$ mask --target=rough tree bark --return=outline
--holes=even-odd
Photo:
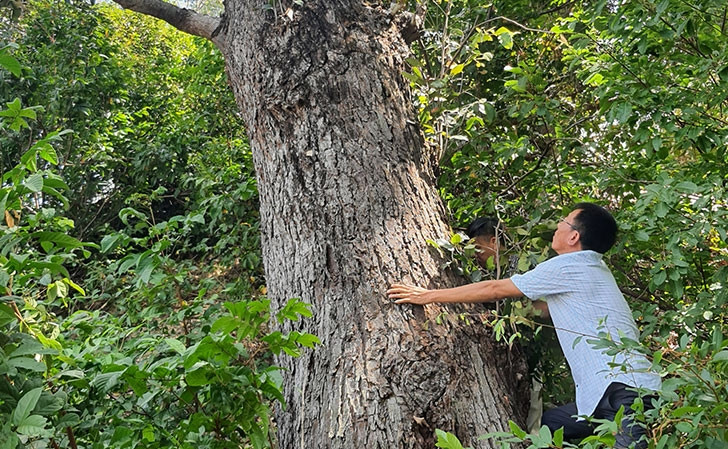
[[[361,0],[304,0],[301,5],[279,0],[226,0],[223,18],[216,20],[152,0],[114,0],[122,6],[159,17],[183,30],[215,41],[225,57],[229,79],[246,124],[255,163],[260,194],[263,255],[269,295],[278,306],[294,296],[312,304],[315,317],[296,324],[321,338],[323,345],[298,359],[281,361],[290,371],[286,380],[287,409],[277,415],[280,448],[433,448],[435,427],[451,431],[474,447],[490,447],[475,438],[486,432],[503,430],[508,419],[523,420],[523,359],[493,342],[485,326],[449,320],[436,324],[441,307],[394,306],[383,293],[392,281],[403,280],[423,285],[453,285],[457,280],[440,273],[438,256],[428,249],[425,240],[448,234],[443,206],[436,193],[431,154],[423,143],[402,73],[408,50],[396,17],[389,14],[388,6]]]

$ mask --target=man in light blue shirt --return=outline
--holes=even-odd
[[[576,387],[576,402],[546,411],[541,421],[554,431],[563,426],[565,439],[583,438],[592,433],[593,427],[581,417],[588,416],[604,419],[613,419],[620,407],[624,405],[627,417],[622,423],[615,447],[624,448],[637,441],[635,448],[647,447],[645,440],[639,441],[644,434],[644,429],[638,425],[632,426],[630,406],[638,394],[633,389],[658,390],[661,385],[660,377],[649,371],[650,363],[643,355],[635,353],[612,356],[588,343],[603,332],[616,342],[623,338],[638,340],[638,331],[630,310],[602,256],[616,241],[617,224],[611,214],[600,206],[590,203],[578,203],[569,215],[558,224],[552,240],[552,248],[559,255],[540,264],[531,271],[502,280],[485,281],[449,289],[431,290],[403,284],[393,284],[387,293],[396,303],[427,304],[431,303],[486,302],[511,297],[525,296],[533,300],[543,300],[553,321],[561,347],[569,364]]]

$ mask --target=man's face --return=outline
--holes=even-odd
[[[569,214],[557,224],[557,227],[552,239],[552,248],[557,254],[561,254],[578,250],[580,249],[580,244],[578,248],[575,248],[579,238],[578,232],[575,228],[576,224],[576,218],[581,210],[580,209],[576,209]]]
[[[487,268],[487,260],[492,257],[497,257],[498,248],[497,244],[497,240],[495,236],[479,236],[475,238],[476,258],[479,265],[484,268]]]

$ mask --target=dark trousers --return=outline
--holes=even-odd
[[[615,448],[629,448],[631,443],[639,442],[632,447],[639,449],[647,448],[647,440],[639,441],[645,434],[645,428],[639,424],[633,422],[631,416],[633,412],[631,406],[638,393],[634,391],[628,390],[629,386],[615,381],[608,387],[593,413],[592,418],[613,420],[620,407],[624,406],[624,416],[616,439]],[[542,417],[542,425],[546,425],[553,432],[560,428],[564,427],[564,439],[569,441],[582,439],[593,434],[595,426],[584,420],[576,421],[577,409],[575,403],[568,403],[566,405],[545,411]],[[645,408],[649,407],[649,401],[645,399]]]

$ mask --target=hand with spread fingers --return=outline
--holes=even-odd
[[[420,287],[403,284],[393,284],[387,291],[388,297],[391,299],[395,299],[396,304],[413,304],[424,305],[433,302],[424,295],[430,291]]]

